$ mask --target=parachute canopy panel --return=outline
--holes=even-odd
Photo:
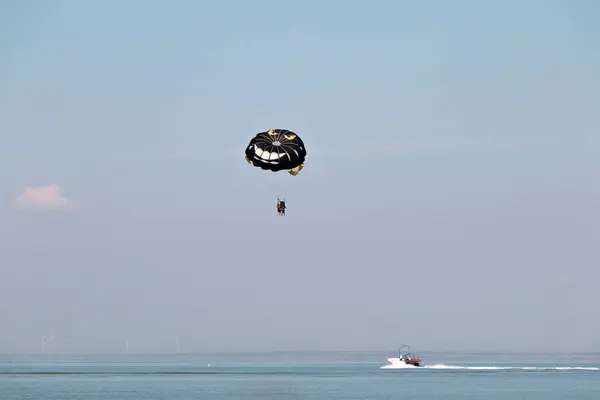
[[[304,166],[305,159],[307,154],[302,139],[295,133],[289,130],[283,129],[274,129],[267,131],[258,133],[250,142],[245,151],[247,162],[264,170],[276,172],[284,170],[289,170],[290,175],[296,175]],[[299,169],[293,172],[294,167]]]

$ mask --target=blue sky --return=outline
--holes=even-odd
[[[138,351],[171,350],[174,335],[179,335],[187,350],[394,349],[400,342],[427,349],[522,350],[597,349],[598,263],[600,105],[598,5],[590,1],[507,1],[495,4],[475,1],[327,1],[226,1],[207,3],[184,0],[170,3],[151,1],[11,1],[3,3],[0,24],[0,130],[1,134],[0,315],[0,351],[37,351],[42,333],[56,330],[62,351],[115,351],[127,335]],[[271,128],[293,129],[304,139],[308,152],[306,168],[296,177],[266,173],[245,164],[243,150],[254,133]],[[26,188],[57,184],[75,207],[60,213],[15,209],[13,202]],[[288,194],[288,218],[274,218],[275,197]],[[402,328],[404,318],[414,322],[416,329]]]

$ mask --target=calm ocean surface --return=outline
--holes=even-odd
[[[396,357],[394,353],[290,353],[261,354],[199,354],[98,356],[100,355],[0,355],[0,400],[123,400],[260,399],[265,400],[308,399],[319,400],[354,399],[475,399],[504,400],[515,399],[538,400],[600,400],[600,354],[552,355],[517,355],[420,353],[425,362],[426,368],[382,369],[387,357]]]

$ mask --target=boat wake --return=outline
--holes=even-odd
[[[560,371],[600,371],[600,367],[565,366],[561,367],[557,366],[549,367],[521,366],[457,366],[441,364],[429,365],[418,367],[406,364],[387,364],[379,368],[384,369],[419,369],[454,370],[511,370],[534,371],[547,371],[551,370]]]

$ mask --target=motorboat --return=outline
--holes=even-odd
[[[408,345],[404,345],[399,348],[398,353],[398,358],[387,358],[388,362],[393,366],[398,366],[411,365],[417,367],[422,367],[422,359],[418,357],[419,356],[410,352],[410,348]]]

